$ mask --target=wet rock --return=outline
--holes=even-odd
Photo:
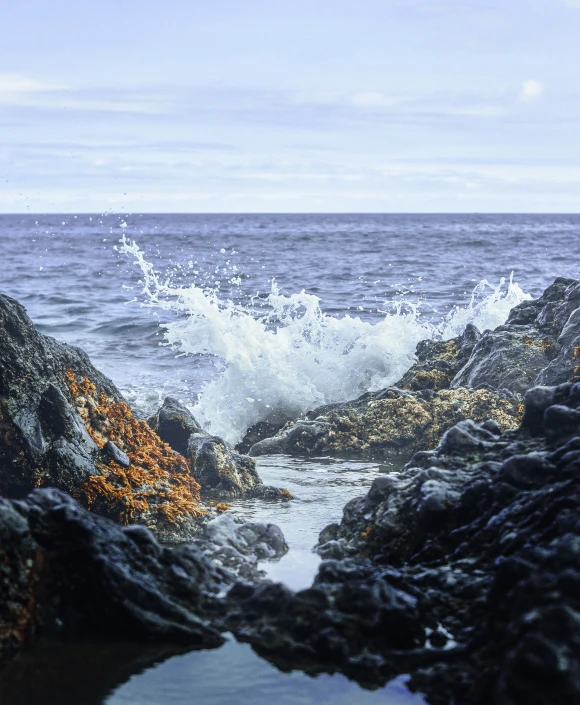
[[[200,647],[218,646],[224,640],[211,621],[219,609],[218,592],[233,582],[234,576],[210,560],[195,545],[184,545],[174,548],[163,547],[145,527],[122,527],[98,515],[88,512],[69,496],[55,489],[36,489],[23,501],[0,500],[0,604],[0,653],[4,654],[32,641],[36,636],[76,637],[97,637],[119,640],[171,642]]]
[[[533,390],[528,395],[533,431],[526,425],[500,434],[488,424],[463,421],[448,431],[435,451],[418,453],[400,472],[378,476],[367,494],[347,502],[340,525],[332,524],[321,532],[318,550],[324,559],[312,588],[296,593],[276,585],[230,590],[232,604],[226,621],[236,635],[281,668],[301,668],[311,673],[340,671],[368,686],[378,686],[400,673],[411,674],[410,686],[426,694],[427,701],[444,705],[461,702],[469,705],[580,702],[580,431],[576,422],[580,409],[580,386],[567,383],[548,389]],[[543,415],[536,412],[550,402]]]
[[[493,389],[505,389],[521,394],[534,385],[554,385],[580,378],[578,364],[574,356],[576,347],[580,342],[580,281],[558,278],[537,300],[520,304],[512,310],[505,324],[492,331],[486,331],[474,348],[468,361],[452,380],[451,387],[467,387],[476,388],[482,386]]]
[[[195,418],[187,408],[177,400],[171,397],[166,397],[162,406],[156,414],[148,420],[148,424],[159,436],[163,441],[169,445],[177,452],[185,456],[187,453],[188,442],[191,435],[202,431],[201,427]]]
[[[192,434],[189,440],[188,453],[192,475],[201,484],[205,496],[224,498],[244,496],[251,496],[275,499],[283,499],[282,490],[269,486],[264,486],[256,470],[256,463],[255,459],[239,453],[234,450],[221,438],[202,433]]]
[[[61,343],[37,331],[21,305],[9,297],[0,295],[0,493],[9,497],[24,497],[36,486],[56,487],[73,494],[87,507],[122,523],[141,521],[166,538],[191,537],[199,532],[199,487],[191,475],[187,461],[171,449],[144,422],[136,418],[113,383],[93,367],[87,355],[78,348]],[[168,405],[160,418],[171,426]]]
[[[275,525],[240,521],[230,513],[225,513],[211,521],[205,526],[202,537],[196,541],[196,545],[200,547],[206,555],[210,557],[219,564],[227,568],[240,578],[249,581],[257,581],[264,575],[258,568],[258,561],[279,559],[289,550],[281,530]]]
[[[261,421],[251,426],[246,432],[242,441],[235,446],[235,450],[240,453],[247,454],[253,446],[264,439],[273,437],[277,434],[279,430],[285,426],[287,422],[292,419],[285,417],[277,421]]]
[[[255,456],[274,453],[301,455],[333,455],[368,458],[381,458],[394,453],[409,456],[415,452],[434,447],[445,431],[462,419],[474,419],[479,422],[494,421],[503,431],[518,424],[519,399],[508,393],[494,393],[487,390],[445,389],[434,391],[412,392],[394,387],[372,394],[367,394],[354,402],[325,408],[312,412],[313,420],[300,420],[289,424],[274,438],[264,440],[251,447],[250,454]]]

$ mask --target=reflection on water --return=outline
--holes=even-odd
[[[340,674],[331,675],[323,674],[315,678],[310,677],[301,672],[282,673],[269,663],[257,657],[248,645],[230,641],[218,650],[192,653],[174,657],[153,669],[131,679],[106,700],[107,705],[219,705],[319,705],[326,703],[336,705],[418,705],[425,702],[419,695],[411,694],[405,687],[402,678],[395,680],[385,688],[373,691],[366,691]]]
[[[336,705],[417,705],[424,702],[421,696],[409,693],[401,676],[383,689],[367,692],[340,674],[323,674],[313,678],[301,672],[284,673],[255,654],[249,645],[230,640],[220,649],[184,653],[183,649],[143,644],[64,644],[41,642],[29,651],[21,651],[0,668],[0,705],[153,705],[246,705],[317,705],[325,703]],[[284,456],[265,456],[258,459],[258,470],[265,483],[286,487],[297,498],[288,503],[241,500],[232,502],[233,511],[248,519],[279,524],[291,549],[281,561],[263,565],[271,579],[282,581],[296,590],[311,585],[320,558],[311,551],[321,529],[329,523],[340,520],[345,502],[365,492],[378,474],[398,471],[400,460],[378,464],[325,458],[301,459]]]
[[[260,500],[236,500],[231,502],[233,510],[239,515],[254,521],[275,523],[282,529],[290,548],[289,553],[278,562],[262,565],[272,580],[283,582],[293,589],[301,589],[310,585],[318,567],[319,557],[311,551],[317,541],[319,532],[330,523],[340,521],[345,503],[355,497],[365,493],[379,474],[399,471],[404,461],[395,457],[381,463],[327,458],[298,458],[280,455],[260,456],[257,460],[257,470],[265,483],[287,488],[296,499],[287,503],[267,503]]]

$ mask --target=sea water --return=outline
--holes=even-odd
[[[95,364],[115,382],[141,415],[150,414],[168,393],[186,402],[207,429],[236,443],[254,421],[295,416],[326,402],[343,401],[394,383],[412,363],[416,343],[423,338],[446,339],[458,333],[470,321],[483,330],[502,324],[512,306],[540,293],[556,276],[580,277],[580,268],[575,251],[580,231],[580,215],[104,215],[0,216],[0,291],[23,302],[40,331],[85,348]],[[105,700],[110,705],[133,703],[278,703],[351,702],[412,703],[419,697],[406,692],[399,679],[384,691],[365,691],[338,675],[312,679],[302,674],[281,674],[246,647],[230,640],[222,650],[184,654],[133,678]],[[246,518],[280,524],[291,550],[280,562],[264,565],[269,576],[299,590],[309,584],[319,561],[311,549],[321,528],[339,519],[345,502],[366,490],[376,475],[396,469],[396,460],[380,464],[334,459],[302,459],[274,456],[259,458],[258,469],[265,482],[287,487],[297,498],[286,505],[239,499],[232,509]]]

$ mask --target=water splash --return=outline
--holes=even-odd
[[[459,333],[469,321],[482,329],[495,327],[504,322],[510,309],[530,297],[510,278],[508,288],[504,291],[505,279],[495,288],[484,280],[475,288],[468,306],[454,308],[442,322],[436,324],[422,318],[418,305],[396,303],[381,321],[373,323],[348,315],[339,318],[323,313],[318,297],[303,291],[288,296],[281,294],[274,282],[266,301],[268,312],[261,316],[230,300],[221,300],[216,289],[173,285],[169,279],[162,280],[136,243],[122,237],[120,251],[133,257],[141,270],[144,304],[179,314],[177,320],[162,324],[167,343],[186,355],[211,354],[223,362],[222,374],[204,386],[193,411],[207,429],[233,443],[238,442],[252,423],[282,416],[296,416],[325,403],[347,401],[367,391],[375,391],[396,382],[412,364],[417,343],[426,338],[449,338]]]

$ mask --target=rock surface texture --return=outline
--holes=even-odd
[[[325,406],[308,413],[305,418],[290,422],[275,436],[259,440],[248,452],[254,456],[272,453],[303,455],[346,455],[365,458],[378,458],[393,453],[409,456],[414,452],[432,448],[444,432],[459,421],[470,419],[479,422],[494,420],[502,431],[517,426],[521,417],[523,393],[535,384],[556,384],[580,380],[580,281],[558,278],[538,300],[524,302],[512,310],[505,325],[482,334],[471,324],[456,338],[446,341],[421,341],[416,348],[417,361],[395,386],[362,396],[355,401]]]
[[[200,549],[191,544],[170,548],[161,546],[147,528],[137,525],[124,527],[84,509],[68,495],[55,489],[36,489],[24,500],[0,500],[0,654],[5,654],[41,635],[63,638],[98,637],[130,641],[150,640],[181,643],[199,647],[219,646],[224,639],[211,623],[218,604],[217,593],[233,581],[234,576],[206,557]]]
[[[230,627],[262,654],[283,668],[298,667],[311,672],[340,670],[364,684],[377,685],[399,673],[411,673],[411,687],[426,693],[429,703],[465,705],[580,703],[580,384],[566,383],[558,386],[532,389],[526,395],[522,427],[502,434],[497,424],[463,421],[448,430],[435,451],[417,453],[401,473],[376,478],[368,494],[347,503],[341,525],[331,525],[322,531],[318,550],[324,559],[312,588],[295,593],[280,585],[231,588],[235,604],[230,615]]]

